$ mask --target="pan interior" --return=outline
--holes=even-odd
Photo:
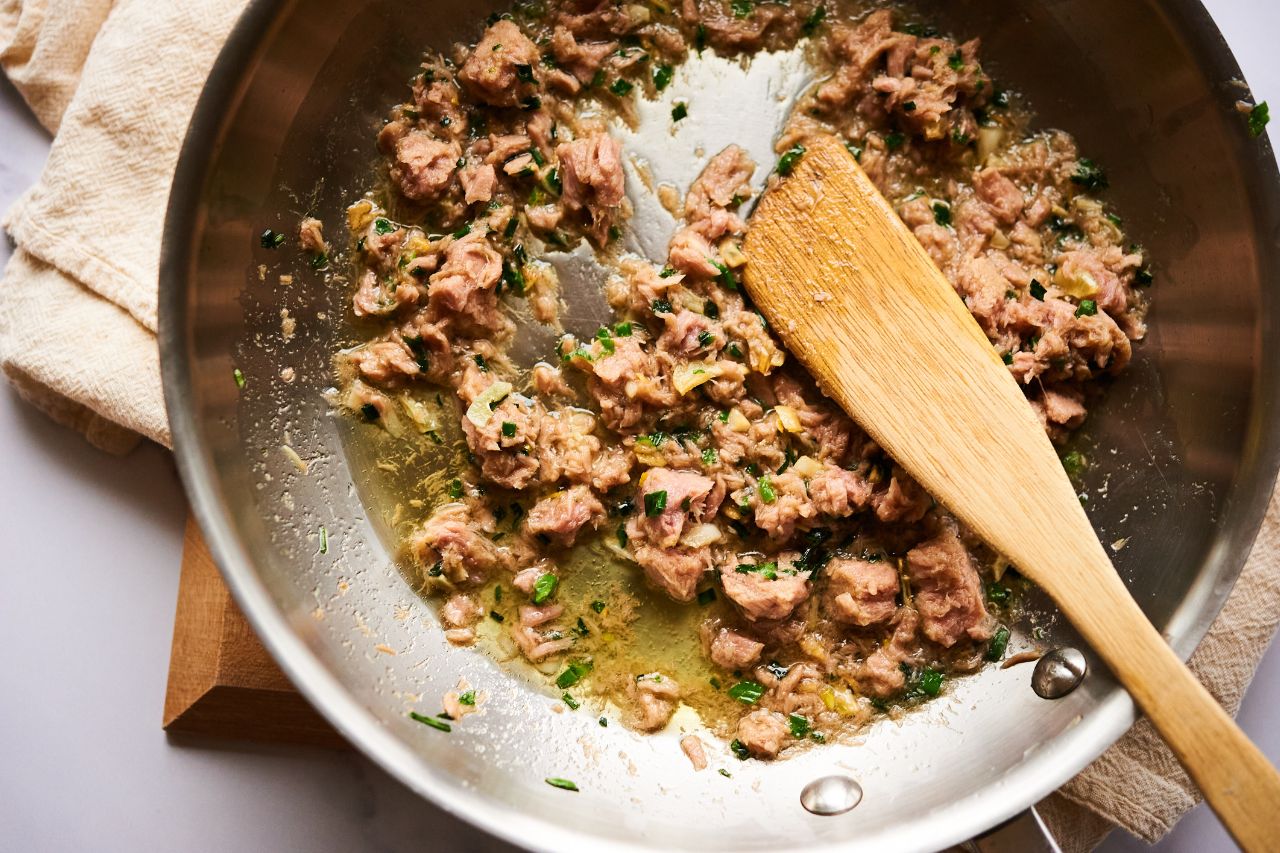
[[[878,722],[856,743],[827,746],[772,764],[738,761],[717,741],[710,750],[713,772],[693,773],[671,732],[645,738],[576,713],[475,650],[454,650],[394,563],[386,489],[366,445],[326,403],[331,353],[348,344],[346,284],[321,281],[298,256],[262,249],[256,236],[267,227],[289,234],[305,212],[335,220],[369,182],[373,134],[387,106],[397,101],[423,49],[474,38],[490,5],[435,3],[408,12],[402,3],[313,0],[301,5],[258,0],[220,62],[187,144],[170,211],[162,287],[167,394],[184,474],[212,546],[249,616],[290,673],[340,728],[410,785],[498,833],[542,849],[585,840],[599,847],[639,844],[666,849],[932,849],[992,825],[1054,788],[1100,752],[1131,721],[1131,706],[1097,664],[1080,690],[1051,703],[1032,694],[1028,667],[989,671],[957,682],[949,695],[899,722]],[[1011,9],[1002,3],[924,4],[918,12],[959,37],[981,36],[992,73],[1029,97],[1041,125],[1064,127],[1112,174],[1111,200],[1157,262],[1151,336],[1093,414],[1081,447],[1094,462],[1083,480],[1090,515],[1144,610],[1187,653],[1219,607],[1252,539],[1275,470],[1272,444],[1261,428],[1272,406],[1273,371],[1261,356],[1267,311],[1263,278],[1274,269],[1275,173],[1239,128],[1229,55],[1204,35],[1207,21],[1195,3],[1113,3],[1073,0]],[[768,163],[770,116],[753,113],[746,119],[707,124],[688,139],[710,156],[726,141],[766,145],[756,160]],[[463,680],[483,696],[482,710],[447,735],[409,720],[407,711],[437,712],[440,696]],[[863,792],[858,807],[837,816],[814,816],[801,807],[805,785],[831,774],[853,777]],[[662,257],[668,226],[638,198],[640,253]],[[687,162],[656,143],[625,139],[655,171]],[[1074,642],[1069,628],[1050,618],[1041,626],[1047,646]],[[782,54],[768,79],[795,85],[802,72]],[[543,783],[548,776],[573,779],[581,793],[568,794]],[[696,162],[669,178],[684,188],[700,168]],[[590,296],[590,262],[572,276]],[[296,325],[288,341],[280,333],[285,317]],[[248,379],[242,391],[231,379],[235,367]],[[710,85],[689,77],[698,98]],[[283,446],[306,460],[303,474]],[[531,333],[530,350],[548,349]]]

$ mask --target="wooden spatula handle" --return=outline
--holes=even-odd
[[[1113,583],[1100,587],[1095,585],[1087,594],[1092,598],[1089,608],[1076,608],[1070,617],[1080,633],[1111,668],[1184,766],[1235,841],[1247,852],[1280,849],[1280,774],[1176,655],[1147,620],[1116,575]]]
[[[894,459],[972,530],[1050,594],[1156,725],[1235,838],[1247,850],[1280,849],[1280,777],[1164,642],[1129,595],[1098,540],[1055,451],[1020,387],[951,285],[839,140],[815,139],[792,175],[762,197],[747,238],[746,288],[791,352],[805,365],[827,395],[840,404]]]

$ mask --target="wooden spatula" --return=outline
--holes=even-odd
[[[1164,737],[1239,845],[1249,851],[1276,850],[1280,843],[1280,776],[1171,650],[1127,592],[1095,534],[1052,445],[1022,391],[955,291],[840,141],[829,136],[812,144],[792,173],[763,195],[746,239],[746,289],[775,330],[828,396],[840,404],[883,448],[949,510],[1047,592],[1124,685]]]

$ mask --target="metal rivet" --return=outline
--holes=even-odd
[[[801,805],[810,813],[821,816],[832,816],[847,812],[859,804],[863,795],[862,787],[852,778],[842,775],[832,775],[815,779],[803,788],[800,797]]]
[[[1071,647],[1062,647],[1051,651],[1040,658],[1035,667],[1032,676],[1032,688],[1037,695],[1045,699],[1056,699],[1067,695],[1080,684],[1087,672],[1087,661],[1080,651]]]

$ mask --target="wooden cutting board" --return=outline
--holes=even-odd
[[[294,688],[257,638],[226,587],[194,520],[189,517],[185,530],[181,574],[162,727],[171,734],[216,737],[243,740],[296,743],[342,749],[348,745]]]

